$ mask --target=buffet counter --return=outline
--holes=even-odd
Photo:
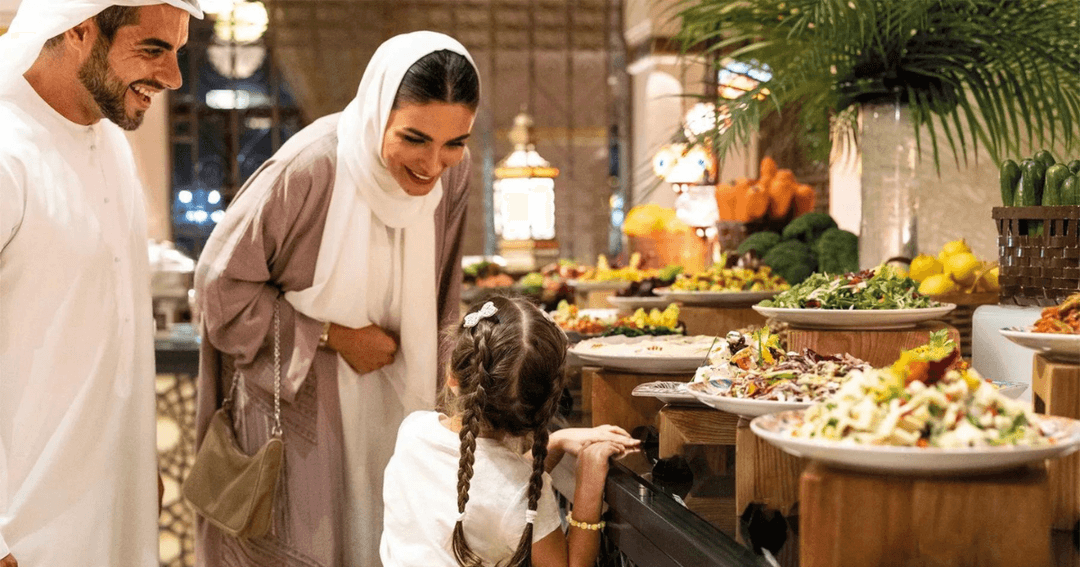
[[[612,462],[605,491],[605,500],[609,508],[606,535],[618,552],[635,565],[643,567],[687,567],[691,566],[728,567],[767,567],[769,563],[687,508],[674,496],[649,480],[651,467],[642,453],[636,453]]]

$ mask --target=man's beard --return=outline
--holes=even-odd
[[[116,124],[125,130],[135,130],[141,125],[145,112],[141,110],[136,111],[133,116],[129,116],[126,109],[125,97],[129,87],[115,78],[108,65],[108,54],[111,42],[100,36],[95,42],[90,55],[78,71],[79,80],[92,96],[103,116]]]

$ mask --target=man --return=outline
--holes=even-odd
[[[156,472],[152,326],[144,203],[131,151],[120,129],[137,129],[155,94],[181,86],[176,51],[186,42],[190,15],[201,17],[201,9],[185,0],[25,0],[0,45],[0,208],[0,567],[148,566],[157,565]]]

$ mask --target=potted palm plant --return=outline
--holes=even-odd
[[[797,112],[809,132],[830,132],[833,146],[858,143],[858,122],[862,111],[864,132],[870,114],[902,119],[900,127],[891,127],[906,134],[912,147],[907,155],[922,155],[925,140],[937,172],[941,172],[941,149],[949,147],[959,164],[982,146],[995,161],[1021,152],[1022,145],[1073,148],[1080,139],[1080,37],[1076,0],[677,0],[683,43],[709,54],[751,62],[771,71],[772,78],[725,102],[715,128],[705,134],[722,157],[730,148],[747,144],[757,132],[763,118],[774,112]],[[907,157],[899,154],[881,157],[894,166]],[[906,190],[877,187],[877,195]],[[864,196],[867,191],[864,160]]]

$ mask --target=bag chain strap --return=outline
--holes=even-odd
[[[275,423],[274,427],[271,431],[271,436],[278,437],[282,436],[281,417],[281,402],[280,398],[281,378],[280,322],[279,311],[279,304],[275,299],[274,310],[274,370],[275,374],[274,391],[274,411]]]
[[[280,320],[278,303],[275,299],[274,308],[274,402],[274,417],[275,423],[270,432],[271,437],[280,437],[283,432],[281,421],[281,402],[280,398],[281,378]],[[222,402],[222,408],[229,409],[232,404],[236,388],[241,375],[236,369],[228,395]]]

